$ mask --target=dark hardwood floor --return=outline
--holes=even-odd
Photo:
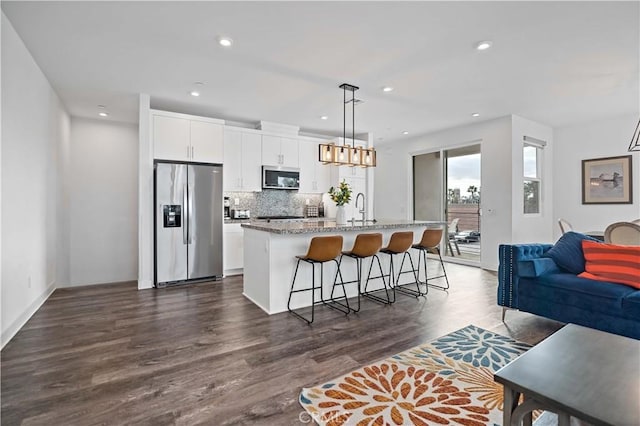
[[[269,316],[242,296],[242,277],[227,278],[222,281],[167,289],[138,291],[134,283],[93,286],[57,290],[25,326],[1,352],[1,421],[3,426],[44,424],[48,425],[193,424],[221,425],[236,424],[299,425],[298,415],[302,410],[297,401],[301,387],[321,383],[365,364],[394,354],[470,324],[476,325],[533,344],[538,342],[561,327],[560,323],[510,310],[505,324],[500,321],[501,308],[495,302],[496,274],[465,266],[447,264],[451,285],[449,293],[431,289],[427,298],[417,299],[400,294],[394,306],[383,306],[365,300],[361,313],[347,317],[327,308],[318,307],[314,324],[309,326],[287,313]]]

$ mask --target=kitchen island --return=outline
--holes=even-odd
[[[383,245],[387,244],[392,233],[400,231],[414,231],[414,242],[419,242],[424,229],[443,227],[447,222],[435,221],[422,221],[382,220],[378,221],[350,222],[346,225],[336,225],[335,221],[278,221],[266,222],[254,221],[242,225],[244,236],[244,295],[268,314],[273,314],[287,311],[287,302],[297,260],[295,256],[306,254],[311,238],[315,236],[328,235],[343,235],[343,250],[350,250],[358,234],[378,232],[383,234]],[[301,261],[295,288],[311,287],[311,266]],[[330,294],[335,274],[335,262],[325,263],[323,288],[326,296]],[[351,259],[345,258],[341,267],[342,275],[345,281],[356,280],[356,263]],[[311,292],[302,292],[293,295],[291,307],[295,309],[311,305]],[[346,285],[348,297],[356,297],[358,288],[354,283]],[[388,272],[388,255],[383,254],[379,257],[387,274]],[[363,268],[365,275],[370,262],[366,261]],[[319,267],[316,266],[317,280],[319,280]]]

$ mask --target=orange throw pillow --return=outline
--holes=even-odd
[[[640,246],[629,246],[609,244],[583,240],[582,244],[585,260],[585,271],[578,276],[601,281],[606,281],[628,285],[640,289]]]

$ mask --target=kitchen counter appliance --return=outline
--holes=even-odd
[[[300,170],[297,168],[282,167],[262,166],[262,176],[263,174],[262,185],[263,189],[274,189],[297,190],[299,189]]]
[[[224,207],[224,218],[226,219],[231,217],[230,214],[230,197],[224,197],[223,203]]]
[[[223,195],[222,190],[222,165],[212,165],[176,163],[158,161],[154,164],[155,218],[155,283],[157,287],[197,280],[222,278],[223,273],[222,258]]]
[[[250,210],[231,210],[231,218],[236,219],[249,219],[250,217]]]

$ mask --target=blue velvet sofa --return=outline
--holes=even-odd
[[[597,281],[580,277],[559,267],[554,260],[544,255],[554,246],[549,244],[519,244],[515,245],[499,245],[499,279],[497,299],[499,305],[503,307],[503,321],[506,308],[512,308],[542,316],[562,322],[573,323],[640,340],[640,290],[626,285]]]

